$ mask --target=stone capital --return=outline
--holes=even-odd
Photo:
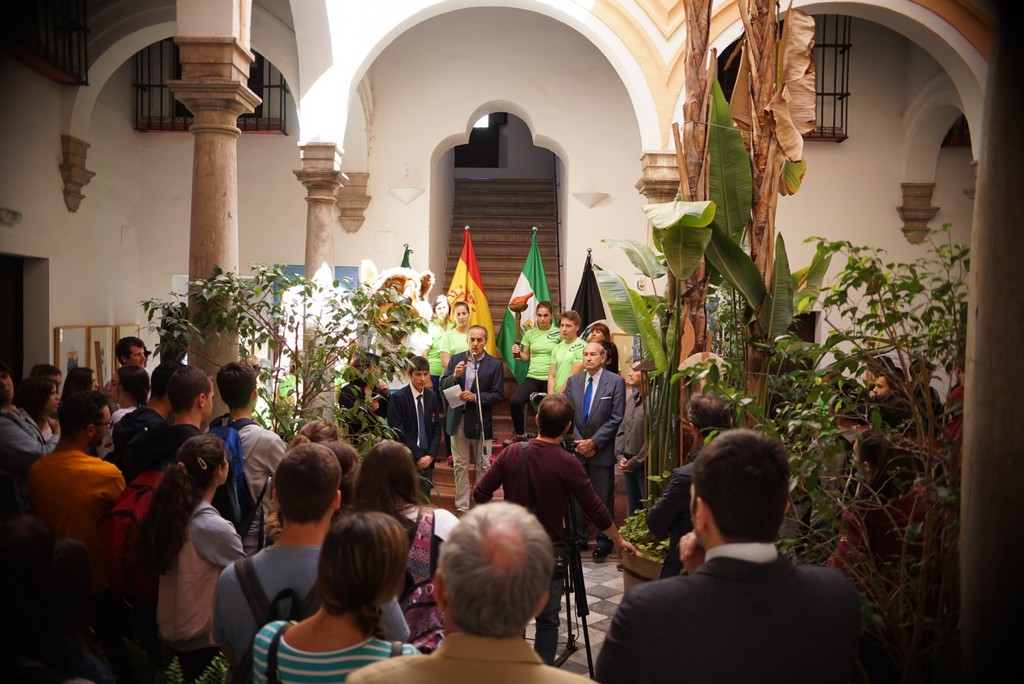
[[[205,37],[176,36],[174,40],[179,49],[179,55],[182,68],[182,81],[210,81],[231,82],[244,84],[248,82],[250,65],[254,60],[254,55],[234,38],[221,36]]]
[[[238,116],[252,112],[263,100],[247,87],[249,67],[254,59],[252,53],[233,38],[223,37],[202,38],[179,36],[174,39],[179,48],[182,71],[182,79],[167,82],[173,95],[191,111],[196,119],[196,126],[234,126]]]
[[[313,142],[300,146],[302,168],[292,172],[307,190],[306,202],[318,202],[335,203],[335,193],[344,180],[344,175],[341,171],[341,155],[336,144],[328,142]]]
[[[645,197],[652,202],[671,202],[679,191],[680,178],[677,155],[673,152],[657,151],[644,152],[641,158],[642,166],[642,173],[641,178],[635,185],[636,189]]]
[[[215,82],[207,81],[201,82],[181,80],[167,82],[174,97],[185,105],[193,114],[196,120],[194,127],[209,124],[217,124],[235,126],[235,122],[240,115],[253,112],[262,100],[244,84],[229,81]]]

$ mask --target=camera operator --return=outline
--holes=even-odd
[[[491,467],[478,482],[474,492],[474,499],[477,504],[489,502],[498,487],[504,487],[504,500],[523,505],[535,513],[553,542],[567,542],[563,519],[573,498],[577,500],[587,515],[613,542],[624,553],[635,554],[635,548],[621,537],[606,506],[600,500],[579,460],[561,447],[562,435],[572,429],[574,409],[571,402],[562,395],[548,395],[540,403],[536,418],[539,437],[504,449]],[[546,664],[554,663],[558,635],[560,602],[564,586],[562,577],[556,575],[552,580],[546,606],[536,619],[535,650]]]

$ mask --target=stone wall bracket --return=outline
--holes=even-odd
[[[90,144],[84,141],[69,135],[62,135],[62,162],[59,166],[64,184],[63,192],[65,205],[70,212],[75,213],[79,208],[84,196],[81,192],[82,188],[89,183],[95,173],[85,168],[87,154]]]
[[[365,211],[372,198],[367,193],[369,172],[348,172],[343,185],[338,191],[336,203],[340,212],[339,221],[346,232],[355,233],[361,228],[365,220]]]
[[[903,223],[901,230],[908,241],[913,244],[917,244],[923,241],[931,230],[927,223],[935,217],[940,208],[931,206],[932,196],[936,183],[901,183],[903,203],[896,209]]]

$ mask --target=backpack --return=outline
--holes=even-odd
[[[137,549],[141,524],[152,500],[154,492],[164,475],[163,471],[145,471],[128,484],[110,511],[104,515],[101,521],[101,532],[103,544],[104,563],[110,587],[119,594],[132,598],[156,599],[159,575],[144,573],[138,565]]]
[[[236,577],[252,613],[257,629],[270,622],[278,620],[297,621],[310,616],[318,610],[321,602],[319,594],[314,585],[305,597],[300,600],[293,588],[287,587],[278,592],[273,600],[269,599],[254,567],[252,557],[246,557],[234,562]],[[253,680],[253,647],[251,642],[228,678],[228,684],[251,684]],[[287,610],[282,609],[282,605],[287,605]]]
[[[257,549],[264,548],[264,520],[262,502],[267,490],[269,482],[265,482],[257,500],[253,498],[244,470],[244,452],[239,434],[239,430],[256,423],[250,419],[231,420],[229,413],[212,421],[209,433],[219,437],[224,443],[229,460],[230,470],[228,478],[215,492],[212,504],[226,520],[230,521],[241,538],[245,538],[255,520],[259,518],[259,537]]]
[[[420,515],[410,549],[406,567],[406,587],[399,599],[399,604],[410,630],[409,643],[415,646],[424,654],[433,653],[443,640],[445,635],[445,616],[443,611],[437,606],[433,578],[436,561],[434,538],[434,515],[432,510],[425,510]]]

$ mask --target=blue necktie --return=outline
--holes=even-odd
[[[584,405],[583,418],[585,423],[589,420],[590,408],[593,391],[593,376],[588,377],[587,385],[584,396]]]
[[[423,399],[423,392],[417,398],[418,439],[417,444],[420,449],[426,450],[427,446],[425,415]]]

